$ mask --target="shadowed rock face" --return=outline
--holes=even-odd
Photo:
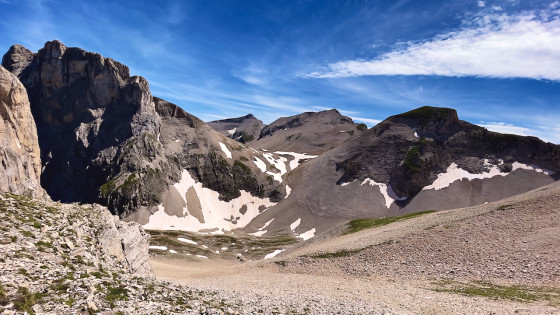
[[[241,117],[214,121],[208,122],[208,125],[220,133],[226,136],[242,143],[247,143],[253,141],[259,137],[260,133],[264,126],[263,122],[255,117],[251,114]]]
[[[400,197],[412,198],[426,186],[432,184],[439,174],[445,171],[453,161],[461,168],[474,173],[480,173],[485,170],[484,158],[499,165],[499,159],[504,160],[499,169],[503,171],[511,171],[513,162],[536,165],[556,172],[560,171],[560,147],[550,143],[545,143],[537,138],[495,133],[478,126],[459,120],[455,110],[446,108],[422,107],[406,113],[390,117],[370,130],[361,137],[349,145],[349,155],[343,160],[337,162],[337,169],[344,172],[338,183],[371,178],[380,183],[389,183]]]
[[[157,144],[147,140],[157,137],[161,126],[153,104],[147,81],[141,77],[130,77],[128,67],[98,54],[84,51],[78,48],[68,48],[58,41],[46,42],[44,47],[36,55],[18,44],[11,47],[2,60],[4,66],[18,76],[27,89],[39,136],[39,144],[41,148],[41,158],[44,169],[41,179],[43,186],[53,199],[64,201],[100,202],[100,188],[112,175],[127,170],[135,170],[157,159]],[[124,145],[132,139],[142,143],[143,147],[139,150],[126,150]]]
[[[26,90],[17,78],[0,65],[0,114],[1,118],[0,123],[0,191],[10,191],[17,194],[27,195],[37,198],[43,197],[44,193],[40,185],[40,179],[41,167],[36,127],[31,111]]]
[[[152,96],[145,78],[130,75],[127,67],[111,59],[77,48],[68,48],[58,41],[47,42],[38,53],[34,53],[19,45],[12,46],[2,59],[3,66],[18,76],[28,92],[32,112],[37,128],[43,171],[41,183],[53,199],[65,202],[93,202],[105,205],[114,213],[126,217],[142,209],[152,212],[157,204],[173,202],[165,200],[171,186],[179,181],[183,170],[188,170],[193,178],[219,193],[222,200],[230,200],[239,196],[242,189],[262,197],[277,187],[268,183],[265,175],[250,163],[245,164],[234,159],[252,160],[249,150],[217,133],[200,120],[173,104]],[[219,145],[220,141],[235,150],[233,159],[225,159]]]

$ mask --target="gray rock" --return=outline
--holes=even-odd
[[[0,113],[1,117],[0,124],[0,191],[12,191],[17,194],[29,195],[38,198],[43,196],[44,192],[40,185],[41,166],[39,152],[39,147],[36,127],[31,111],[26,89],[16,77],[0,65]]]

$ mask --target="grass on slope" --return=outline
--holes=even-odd
[[[436,211],[432,210],[428,210],[426,211],[416,212],[399,216],[383,218],[379,219],[356,219],[348,222],[348,229],[344,233],[344,235],[358,232],[362,230],[386,225],[392,223],[412,218],[426,214],[431,213]]]
[[[492,284],[488,282],[478,281],[470,283],[465,283],[453,281],[442,281],[434,284],[439,287],[431,290],[438,292],[445,292],[459,294],[469,296],[479,296],[497,299],[495,298],[524,302],[529,302],[545,300],[554,306],[560,305],[560,290],[554,288],[538,287],[516,286],[518,285],[509,286]]]

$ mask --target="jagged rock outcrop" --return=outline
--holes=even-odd
[[[149,237],[138,224],[122,222],[104,207],[97,205],[62,204],[48,201],[42,201],[8,193],[0,192],[0,221],[5,223],[0,232],[0,312],[23,314],[71,314],[94,313],[158,314],[164,309],[177,314],[198,313],[216,313],[214,292],[205,292],[155,280],[149,260]]]
[[[336,147],[349,139],[359,135],[367,129],[367,125],[354,123],[351,118],[341,115],[336,109],[317,112],[306,112],[301,114],[288,117],[283,117],[264,127],[261,131],[258,139],[250,143],[252,147],[274,151],[293,152],[313,154],[320,154]]]
[[[110,203],[99,187],[113,179],[115,175],[144,168],[154,163],[158,157],[158,144],[154,141],[160,131],[160,123],[153,104],[147,81],[141,77],[130,77],[127,67],[108,58],[76,48],[68,48],[58,41],[46,42],[44,47],[36,54],[18,45],[12,46],[3,58],[3,65],[18,76],[27,89],[39,136],[39,142],[44,170],[41,177],[42,185],[53,199],[62,201],[99,202]],[[137,196],[126,202],[124,212],[144,202],[143,193],[140,189]],[[134,140],[141,145],[133,150],[125,146]]]
[[[31,111],[26,89],[16,77],[0,65],[0,113],[1,117],[0,124],[0,191],[7,191],[39,198],[44,196],[44,192],[40,185],[41,164],[39,152],[40,152],[35,124]]]
[[[3,66],[17,75],[26,88],[37,127],[43,170],[41,180],[44,187],[54,200],[66,202],[100,203],[122,217],[134,217],[142,223],[162,205],[174,204],[172,208],[182,213],[178,199],[183,198],[173,187],[184,177],[182,172],[187,171],[192,178],[219,195],[210,199],[228,202],[241,196],[243,191],[260,198],[282,198],[284,190],[253,162],[256,153],[242,145],[217,133],[203,122],[174,105],[151,95],[148,83],[143,77],[130,76],[128,67],[109,58],[74,47],[67,47],[58,41],[47,42],[36,54],[19,45],[12,46],[2,59]],[[227,219],[236,222],[238,215]],[[139,211],[144,215],[134,216]]]
[[[248,143],[258,138],[262,129],[265,127],[264,123],[251,114],[241,117],[219,120],[208,122],[208,125],[220,133],[226,136],[242,143]]]

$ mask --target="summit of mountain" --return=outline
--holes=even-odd
[[[309,112],[287,117],[282,117],[276,120],[262,129],[258,138],[249,144],[256,148],[272,151],[278,151],[304,153],[311,154],[321,154],[336,147],[349,139],[357,136],[366,130],[367,126],[353,122],[351,118],[341,115],[339,111],[334,109],[317,112]]]
[[[264,123],[251,114],[249,114],[241,117],[219,120],[208,122],[208,125],[220,133],[226,136],[242,143],[247,143],[252,141],[257,138],[264,127]]]

